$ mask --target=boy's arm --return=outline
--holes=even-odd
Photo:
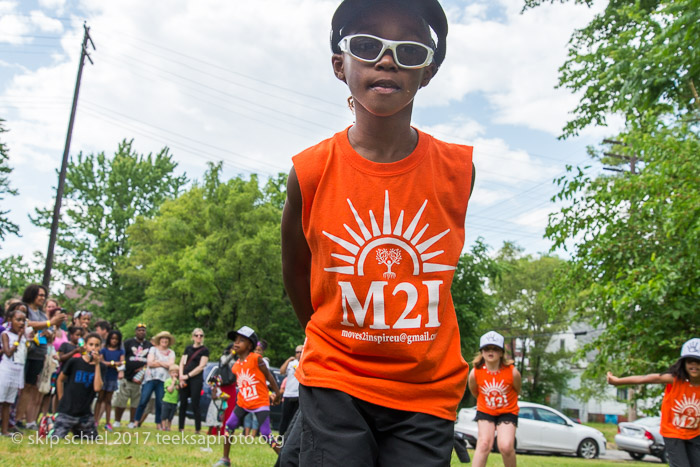
[[[64,372],[61,372],[58,377],[56,383],[57,398],[59,401],[61,400],[63,395],[64,383],[66,379],[66,376]]]
[[[298,319],[304,330],[314,311],[312,306],[310,288],[311,253],[303,232],[302,219],[302,198],[298,180],[294,168],[292,168],[288,177],[287,190],[287,198],[283,210],[281,227],[282,265],[283,282],[286,290]]]
[[[95,358],[95,374],[93,382],[93,388],[95,392],[99,392],[102,389],[103,383],[101,372],[102,355],[98,354]]]
[[[272,373],[267,367],[261,356],[259,356],[258,361],[258,365],[261,370],[269,383],[271,388],[275,394],[274,401],[273,399],[273,404],[278,404],[280,399],[281,395],[280,389],[277,382]]]
[[[665,374],[658,374],[636,375],[625,377],[615,377],[611,372],[607,372],[607,383],[613,385],[618,386],[618,385],[641,384],[669,384],[673,383],[673,375],[667,373]]]

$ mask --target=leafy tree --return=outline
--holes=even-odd
[[[9,177],[13,169],[8,165],[9,155],[9,151],[6,145],[0,139],[0,201],[3,201],[7,195],[13,196],[17,196],[17,190],[11,187]],[[6,216],[10,210],[0,210],[0,240],[4,241],[8,234],[18,235],[19,231],[19,226],[11,221]],[[0,135],[7,131],[3,124],[4,120],[0,118]]]
[[[488,292],[488,284],[494,281],[499,273],[496,261],[488,256],[489,248],[480,237],[472,247],[470,253],[464,253],[460,258],[455,273],[451,290],[455,309],[458,321],[461,339],[461,349],[463,355],[468,361],[478,348],[480,334],[480,324],[485,317],[493,313],[494,302]]]
[[[575,118],[564,127],[564,135],[569,137],[588,125],[605,125],[607,116],[612,113],[621,113],[628,122],[644,118],[657,120],[680,117],[697,122],[700,102],[697,89],[700,85],[700,0],[614,0],[585,27],[575,32],[570,41],[569,57],[560,70],[559,85],[584,94],[573,114]],[[525,0],[526,9],[548,2],[553,4],[555,0]],[[592,0],[576,0],[577,3],[593,4]]]
[[[677,356],[682,341],[699,333],[700,264],[697,247],[700,218],[700,144],[698,132],[700,101],[697,90],[700,72],[700,0],[620,0],[611,2],[589,25],[573,34],[568,60],[560,70],[560,85],[584,93],[573,118],[563,130],[567,137],[592,124],[604,124],[607,115],[614,111],[624,116],[626,126],[614,151],[639,161],[638,171],[611,176],[593,173],[590,167],[568,168],[570,174],[557,180],[562,189],[555,198],[569,203],[558,213],[552,215],[545,235],[554,241],[554,247],[571,250],[572,260],[552,298],[560,307],[575,310],[577,319],[589,321],[602,333],[583,349],[596,355],[594,363],[588,366],[583,376],[600,378],[606,370],[635,373],[664,370]],[[526,0],[526,8],[539,5],[545,0]],[[590,4],[589,0],[576,2]]]
[[[118,320],[130,315],[134,304],[142,299],[142,290],[119,274],[118,267],[128,253],[127,228],[134,223],[137,216],[152,217],[165,200],[176,196],[186,180],[185,175],[177,176],[173,173],[177,166],[166,147],[155,155],[140,156],[132,148],[132,141],[123,140],[112,158],[103,153],[84,155],[80,153],[75,160],[70,160],[67,169],[65,191],[65,207],[62,212],[57,241],[55,270],[67,281],[84,286],[84,290],[94,292],[93,298],[104,302],[103,312],[105,317]],[[35,225],[50,228],[52,209],[37,210],[37,214],[32,220]]]
[[[223,183],[220,178],[221,164],[211,166],[202,184],[195,183],[192,188],[176,199],[164,203],[156,217],[149,219],[140,217],[128,231],[131,250],[126,265],[119,271],[146,290],[142,315],[137,318],[174,333],[178,338],[177,349],[188,343],[192,328],[201,327],[207,332],[207,344],[213,351],[224,346],[227,332],[243,325],[253,326],[259,336],[270,342],[269,357],[282,361],[303,339],[303,332],[297,322],[283,286],[281,277],[280,222],[284,196],[280,190],[285,186],[284,176],[271,180],[261,189],[256,175],[249,179],[235,178]]]
[[[513,243],[505,242],[496,259],[500,272],[499,278],[492,285],[496,311],[483,322],[483,331],[494,329],[502,333],[513,349],[517,349],[516,364],[523,377],[523,398],[531,401],[544,402],[549,395],[564,391],[571,373],[562,362],[569,362],[567,353],[560,349],[553,351],[548,349],[553,335],[566,329],[568,322],[568,310],[556,307],[550,308],[548,298],[553,277],[564,264],[561,259],[551,256],[542,256],[538,258],[523,254],[523,249]]]
[[[41,270],[26,263],[21,255],[13,255],[8,257],[0,259],[0,288],[3,292],[0,295],[0,307],[7,300],[11,298],[21,298],[23,292],[27,285],[34,283],[40,283],[42,274]]]
[[[700,333],[700,257],[697,246],[700,241],[700,138],[684,126],[646,132],[635,132],[624,136],[628,150],[635,150],[645,164],[640,173],[617,176],[592,176],[587,169],[569,169],[572,176],[559,179],[562,189],[557,198],[571,203],[559,213],[551,216],[547,234],[556,247],[569,248],[570,239],[576,238],[571,265],[561,279],[558,299],[562,307],[572,307],[580,316],[605,332],[586,349],[598,351],[595,364],[588,367],[586,374],[602,376],[610,366],[629,372],[661,371],[676,359],[683,340]]]

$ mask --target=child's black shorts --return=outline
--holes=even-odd
[[[497,426],[502,423],[510,423],[518,427],[518,417],[516,414],[508,413],[501,414],[496,416],[492,415],[479,411],[477,411],[475,416],[474,421],[482,420],[486,420],[492,422]]]
[[[340,391],[300,385],[301,443],[299,466],[392,466],[396,465],[449,466],[453,446],[454,422],[424,413],[403,411],[377,405],[358,399]]]

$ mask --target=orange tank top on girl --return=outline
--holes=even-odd
[[[363,400],[389,408],[430,414],[454,421],[458,404],[464,394],[468,366],[461,355],[459,330],[450,291],[454,273],[464,242],[464,223],[471,185],[473,148],[441,142],[418,130],[418,145],[406,158],[394,163],[375,163],[360,156],[351,146],[345,130],[294,157],[294,165],[302,195],[302,225],[311,253],[311,298],[314,312],[306,329],[307,338],[297,377],[303,385],[336,389]]]
[[[260,355],[256,353],[250,353],[244,360],[238,359],[231,369],[236,376],[237,392],[238,390],[236,405],[247,410],[251,410],[270,405],[268,389],[265,376],[259,366]]]
[[[681,381],[675,378],[673,384],[667,384],[661,408],[661,419],[660,432],[662,436],[670,438],[675,438],[687,440],[700,436],[700,385],[694,386],[688,381]]]
[[[513,386],[513,364],[502,368],[496,373],[489,372],[484,364],[483,368],[474,368],[474,376],[478,387],[477,410],[487,414],[497,416],[506,413],[519,414],[519,409],[517,404],[518,396]]]

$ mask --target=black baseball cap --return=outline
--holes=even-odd
[[[442,63],[446,54],[446,38],[448,31],[448,24],[446,16],[438,0],[344,0],[338,7],[333,15],[331,29],[331,48],[333,53],[341,53],[339,43],[343,36],[342,31],[345,26],[369,8],[374,7],[381,2],[392,1],[406,9],[410,9],[426,21],[437,37],[437,43],[434,58],[435,63],[439,67]]]
[[[226,336],[231,340],[235,340],[238,335],[239,335],[248,339],[252,342],[254,349],[258,342],[258,338],[256,334],[253,329],[247,326],[244,326],[236,331],[230,331]]]

